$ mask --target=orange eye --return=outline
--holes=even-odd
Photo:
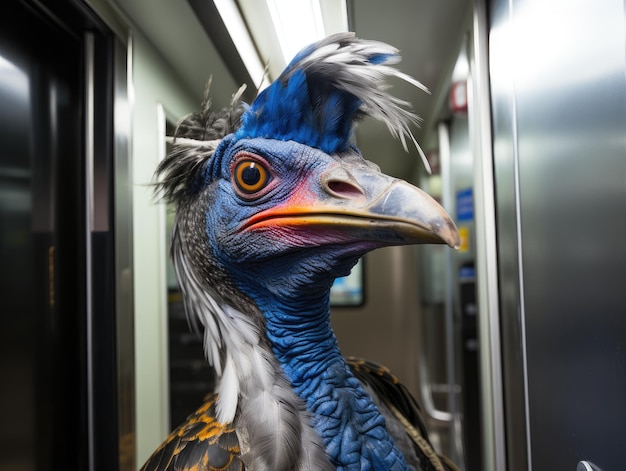
[[[248,159],[238,162],[234,169],[234,180],[237,187],[240,190],[245,194],[250,195],[255,193],[263,189],[269,181],[269,173],[264,165],[255,160],[246,160]]]

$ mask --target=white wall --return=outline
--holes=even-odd
[[[133,176],[134,189],[133,193],[135,340],[137,464],[141,465],[160,444],[169,432],[169,384],[167,358],[167,311],[165,262],[168,252],[165,229],[165,205],[156,203],[150,183],[159,161],[164,157],[164,111],[168,118],[175,122],[181,117],[199,108],[203,90],[194,90],[192,94],[183,89],[177,76],[139,32],[134,32],[133,37],[133,78],[134,92],[132,144]],[[238,89],[230,77],[219,77],[220,82],[231,81],[233,91]]]
[[[135,401],[136,465],[138,469],[170,433],[169,414],[169,392],[167,335],[166,326],[167,307],[166,260],[168,252],[165,229],[165,206],[157,202],[153,194],[153,174],[160,160],[164,157],[165,145],[164,137],[165,117],[175,122],[182,116],[199,109],[204,90],[189,90],[183,77],[164,58],[136,25],[114,0],[88,0],[89,4],[111,28],[123,42],[129,41],[132,60],[129,90],[132,113],[131,151],[133,194],[133,256],[135,339]],[[238,87],[227,73],[224,63],[213,60],[209,67],[221,89],[236,91]],[[218,96],[213,101],[217,108],[229,102],[230,96]],[[189,11],[180,15],[191,22]],[[204,62],[197,67],[207,68]]]
[[[165,259],[167,251],[165,239],[165,212],[162,204],[156,204],[151,185],[154,170],[164,155],[164,116],[162,111],[166,109],[176,119],[192,111],[197,105],[192,97],[181,89],[175,78],[141,34],[135,32],[133,36],[133,77],[134,96],[132,126],[133,224],[135,339],[136,416],[137,463],[139,467],[162,441],[169,431],[169,404],[167,366],[167,345],[166,318],[167,310],[165,284]]]

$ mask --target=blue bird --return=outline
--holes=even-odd
[[[416,143],[409,128],[418,119],[406,103],[389,94],[386,79],[394,76],[422,88],[420,83],[391,66],[399,61],[398,51],[385,43],[360,39],[347,32],[329,37],[302,50],[275,81],[249,105],[240,102],[241,91],[234,96],[231,107],[214,113],[206,96],[201,110],[180,121],[171,151],[157,170],[159,194],[177,206],[171,251],[188,315],[204,334],[205,355],[219,377],[215,392],[165,440],[144,465],[142,470],[456,470],[453,464],[433,451],[420,418],[419,407],[406,388],[385,368],[365,360],[343,358],[330,323],[330,288],[336,278],[348,274],[359,258],[369,251],[383,246],[428,243],[460,244],[457,229],[442,207],[419,188],[381,173],[378,167],[364,159],[353,140],[354,125],[366,115],[382,121],[407,147],[407,139]]]

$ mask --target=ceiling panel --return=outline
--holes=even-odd
[[[398,47],[403,61],[397,66],[403,71],[414,77],[428,87],[431,95],[402,82],[394,84],[394,93],[411,103],[417,114],[424,119],[421,129],[413,130],[425,151],[429,151],[425,132],[435,127],[441,104],[441,95],[446,96],[450,76],[467,30],[471,3],[467,0],[388,0],[384,2],[377,0],[349,0],[349,16],[351,28],[361,37],[383,41]],[[368,158],[377,162],[386,173],[411,180],[421,162],[416,151],[412,150],[407,159],[399,156],[403,151],[399,143],[393,141],[385,127],[377,123],[363,123],[357,130],[357,142]]]

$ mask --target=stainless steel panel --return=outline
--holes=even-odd
[[[519,202],[519,181],[517,144],[517,124],[514,80],[510,57],[511,53],[507,39],[512,27],[508,0],[491,4],[490,79],[491,83],[494,163],[494,175],[496,182],[496,197],[498,204],[497,222],[498,248],[499,290],[501,312],[501,325],[502,341],[505,346],[502,351],[504,401],[507,405],[506,416],[506,447],[508,470],[527,470],[528,462],[526,398],[526,366],[523,299],[521,295],[523,288],[520,273]]]
[[[132,179],[130,149],[131,127],[131,108],[129,89],[132,78],[132,40],[125,44],[115,37],[114,42],[113,80],[114,84],[113,124],[114,138],[114,176],[115,236],[116,330],[117,352],[117,380],[119,455],[119,471],[134,471],[136,467],[135,412],[135,377],[133,280],[132,265],[133,261],[132,200]]]
[[[93,276],[93,245],[92,234],[95,230],[94,190],[94,148],[95,144],[94,129],[95,100],[94,69],[94,38],[92,33],[86,33],[84,41],[85,45],[85,82],[84,147],[85,173],[84,177],[85,222],[84,233],[85,253],[84,276],[86,281],[85,286],[86,358],[86,380],[87,448],[86,452],[89,471],[94,471],[96,459],[95,444],[95,393],[94,378],[95,374],[94,345],[94,328],[93,291],[94,285]]]
[[[502,256],[500,286],[506,297],[502,305],[502,318],[512,320],[502,346],[511,359],[523,352],[520,345],[525,333],[527,374],[528,470],[574,469],[580,460],[588,460],[602,469],[623,469],[623,438],[626,434],[626,325],[623,292],[626,281],[626,138],[626,109],[624,3],[620,0],[570,2],[564,1],[506,0],[492,2],[493,21],[491,35],[494,112],[494,146],[500,223],[499,252]],[[524,406],[518,397],[510,396],[518,408]],[[508,375],[509,388],[520,380]],[[508,70],[509,76],[504,78],[496,72]]]
[[[472,46],[470,61],[471,76],[469,87],[470,133],[474,158],[475,215],[476,233],[476,257],[479,355],[481,378],[483,460],[485,469],[501,471],[506,470],[503,393],[502,388],[502,360],[499,295],[497,274],[498,266],[496,223],[496,209],[492,145],[492,119],[490,107],[488,56],[488,19],[487,2],[483,0],[475,0],[474,5]]]

